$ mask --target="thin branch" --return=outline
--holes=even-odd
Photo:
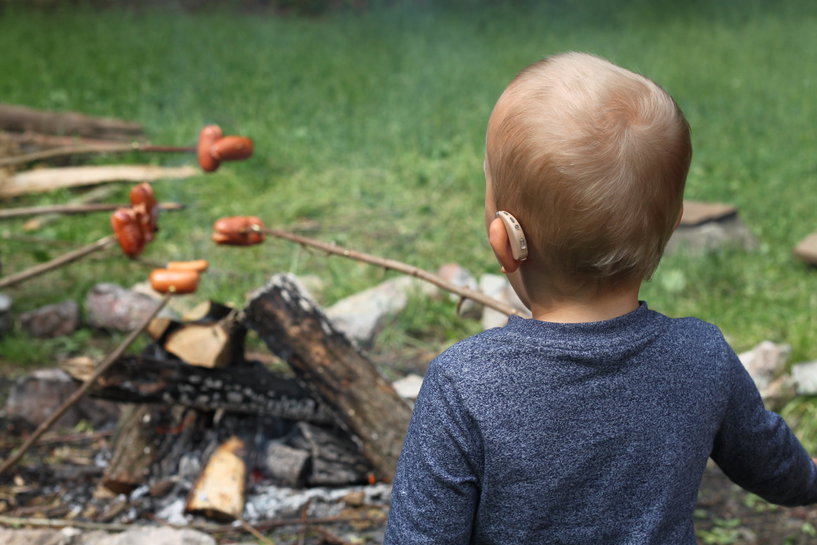
[[[7,219],[30,215],[47,214],[77,214],[112,211],[120,207],[130,206],[123,204],[97,203],[88,203],[86,204],[66,204],[42,206],[13,208],[0,210],[0,219]],[[161,211],[171,211],[180,210],[184,208],[183,204],[172,202],[162,203],[159,206]]]
[[[0,159],[0,167],[13,166],[51,158],[75,155],[100,154],[108,153],[139,152],[180,153],[188,153],[197,151],[195,147],[167,146],[157,146],[135,143],[131,144],[102,144],[70,146],[49,149]]]
[[[122,524],[91,522],[75,520],[55,519],[28,518],[0,516],[0,524],[13,527],[25,526],[57,528],[68,527],[72,527],[90,530],[117,531],[125,531],[136,526],[132,524]]]
[[[509,305],[475,290],[453,284],[439,276],[420,268],[397,261],[343,248],[282,230],[266,228],[258,231],[271,236],[287,240],[306,246],[318,249],[328,253],[367,263],[413,276],[466,299],[470,299],[492,309],[507,315],[523,315],[520,311]]]
[[[95,242],[64,254],[48,262],[40,264],[20,272],[9,275],[0,279],[0,289],[17,284],[50,271],[64,266],[80,259],[92,253],[103,249],[110,245],[116,241],[115,235],[108,235]]]
[[[244,529],[252,535],[257,539],[263,543],[267,545],[275,545],[275,543],[271,540],[262,534],[261,532],[251,525],[244,519],[239,517],[237,520],[243,529]]]
[[[65,412],[79,401],[90,389],[99,377],[107,371],[110,367],[136,339],[141,332],[148,326],[150,322],[164,307],[170,299],[171,295],[167,294],[157,305],[155,309],[150,313],[137,328],[133,330],[119,346],[97,367],[92,375],[47,419],[37,428],[21,447],[0,466],[0,475],[6,472],[18,462],[22,457],[36,442]]]

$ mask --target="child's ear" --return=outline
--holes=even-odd
[[[488,229],[488,234],[489,242],[497,259],[501,266],[504,273],[509,274],[515,272],[518,268],[521,262],[514,258],[509,236],[504,223],[498,216],[490,222]]]

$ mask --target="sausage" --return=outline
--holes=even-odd
[[[198,161],[201,168],[206,172],[212,172],[218,169],[220,161],[212,156],[211,152],[211,148],[215,142],[222,138],[223,134],[221,128],[217,125],[206,125],[200,132],[197,150]]]
[[[150,283],[152,288],[156,291],[162,293],[186,294],[195,292],[197,288],[200,276],[198,272],[193,270],[154,269],[150,275]]]
[[[131,208],[118,208],[112,214],[110,220],[113,231],[123,252],[128,256],[132,258],[136,257],[144,250],[145,242],[145,238],[135,213]]]
[[[149,183],[144,182],[133,187],[130,193],[130,201],[146,242],[150,242],[154,239],[154,235],[158,228],[159,205],[152,187]]]
[[[260,218],[252,216],[234,216],[217,219],[213,226],[213,231],[212,240],[219,244],[244,246],[258,244],[264,241],[264,234],[261,230],[266,228],[264,224]]]
[[[239,136],[226,136],[213,143],[210,149],[210,154],[216,161],[242,160],[250,157],[253,152],[253,143],[251,139]]]
[[[171,261],[167,263],[166,267],[168,270],[189,271],[194,271],[200,273],[206,271],[209,266],[208,260],[198,259],[200,260],[180,261]]]

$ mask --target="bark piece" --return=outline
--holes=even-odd
[[[298,285],[292,275],[276,275],[268,285],[254,294],[245,310],[247,325],[256,331],[272,352],[287,362],[296,374],[336,415],[345,428],[355,436],[360,443],[362,452],[372,464],[379,478],[392,479],[411,414],[409,406],[383,378],[369,359],[359,351],[347,337],[337,330],[321,310]]]
[[[0,187],[0,198],[7,198],[27,194],[45,192],[63,188],[83,186],[116,181],[129,181],[138,182],[169,178],[187,178],[198,174],[199,170],[192,166],[170,167],[164,167],[149,165],[111,165],[109,166],[92,166],[36,169],[15,174],[7,178]]]
[[[18,105],[6,104],[0,104],[0,129],[8,131],[23,132],[33,132],[64,136],[77,136],[110,140],[127,141],[142,137],[144,133],[141,124],[108,117],[95,117],[73,112],[58,112],[38,110]]]
[[[199,478],[190,492],[186,507],[187,512],[199,514],[219,520],[234,520],[240,518],[244,510],[247,469],[245,461],[246,451],[245,441],[233,435],[219,446],[211,456]]]
[[[738,213],[738,209],[733,205],[722,203],[713,203],[685,200],[683,213],[681,221],[681,225],[687,227],[699,225],[711,221],[719,221],[733,216]]]

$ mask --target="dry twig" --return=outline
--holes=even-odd
[[[66,204],[42,206],[13,208],[0,210],[0,219],[6,219],[24,216],[42,214],[78,214],[100,212],[113,211],[120,207],[125,207],[131,205],[120,204],[98,203],[88,203],[86,204]],[[172,211],[184,209],[184,205],[172,202],[159,204],[161,211]]]
[[[9,275],[0,279],[0,289],[14,285],[76,261],[92,253],[103,249],[115,242],[117,238],[113,235],[108,235],[95,242],[64,254],[48,262],[40,264],[20,272]]]
[[[157,305],[153,312],[143,320],[139,327],[133,330],[119,346],[99,365],[91,376],[47,419],[35,430],[17,451],[0,466],[0,475],[6,472],[18,462],[22,457],[51,426],[70,408],[78,402],[97,380],[124,352],[135,340],[142,331],[148,326],[150,322],[164,307],[169,302],[171,295],[167,294]]]
[[[441,277],[425,270],[391,259],[383,258],[344,248],[278,229],[268,229],[257,229],[263,233],[274,237],[284,239],[309,247],[315,248],[325,252],[374,265],[415,277],[432,284],[442,289],[458,295],[462,298],[472,300],[507,315],[522,315],[522,313],[513,307],[477,291],[450,283]]]

